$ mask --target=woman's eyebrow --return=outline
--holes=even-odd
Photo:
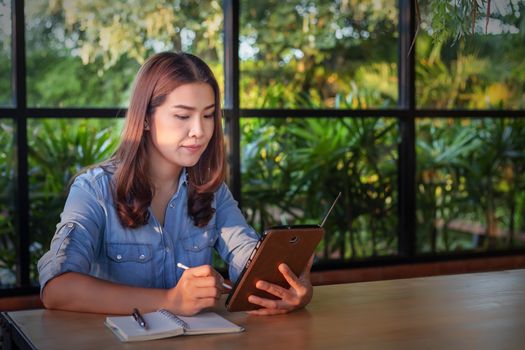
[[[174,109],[177,108],[193,111],[197,109],[196,108],[191,106],[183,105],[175,105],[171,107]],[[215,104],[211,104],[211,105],[205,107],[204,110],[207,110],[215,107]]]

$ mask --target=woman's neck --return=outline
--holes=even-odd
[[[153,196],[151,206],[153,214],[161,226],[164,226],[164,222],[167,205],[177,190],[179,185],[179,178],[183,167],[167,167],[159,168],[157,162],[157,168],[150,163],[150,180],[153,186]]]
[[[182,171],[182,167],[177,169],[173,169],[168,172],[158,172],[151,168],[150,174],[150,178],[151,182],[154,187],[156,193],[162,192],[167,193],[174,193],[178,187],[179,182],[179,178]]]
[[[156,192],[160,191],[173,193],[177,189],[180,175],[182,171],[183,167],[170,163],[158,153],[149,148],[148,153],[149,172],[150,180]]]

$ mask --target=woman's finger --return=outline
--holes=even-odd
[[[194,267],[187,270],[185,271],[191,273],[192,276],[197,277],[205,277],[212,276],[217,277],[221,275],[211,266],[209,265],[202,265],[200,266]]]
[[[245,312],[251,315],[256,315],[260,316],[265,315],[278,315],[286,313],[290,311],[283,309],[267,309],[264,308],[256,310],[252,310]]]
[[[212,276],[207,276],[209,277],[193,277],[191,281],[192,285],[196,287],[201,288],[205,288],[216,287],[219,285],[216,278]]]
[[[192,290],[192,296],[198,299],[213,298],[217,299],[216,298],[220,297],[220,291],[218,288],[214,287],[207,287],[203,288],[196,288]]]
[[[196,304],[200,310],[207,308],[214,307],[217,305],[217,299],[213,297],[208,297],[210,298],[200,298],[196,300]]]
[[[287,309],[287,304],[280,300],[273,300],[259,297],[254,295],[250,295],[248,298],[248,301],[253,304],[254,304],[270,309]]]
[[[280,264],[278,268],[286,280],[290,285],[293,289],[298,290],[304,287],[301,282],[301,281],[291,270],[286,264],[282,263],[283,264]]]
[[[257,288],[267,292],[280,298],[280,299],[284,299],[289,296],[288,295],[288,289],[286,289],[278,285],[266,282],[267,281],[259,281],[255,284]]]

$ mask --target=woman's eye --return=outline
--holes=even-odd
[[[176,118],[184,120],[189,118],[189,116],[183,115],[175,115]]]
[[[204,117],[209,119],[214,118],[214,114],[207,114],[209,115],[205,115]]]

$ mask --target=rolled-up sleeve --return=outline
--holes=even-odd
[[[50,250],[43,255],[38,263],[39,280],[42,293],[45,286],[51,279],[66,272],[77,272],[86,274],[90,272],[92,262],[96,253],[104,223],[104,210],[97,199],[96,193],[89,181],[80,176],[75,181],[71,188],[62,213],[60,222],[51,243]]]
[[[219,235],[216,245],[217,250],[223,260],[229,264],[229,276],[232,281],[236,281],[242,271],[246,262],[259,239],[258,235],[247,223],[244,217],[231,193],[224,183],[216,193],[216,223]]]

